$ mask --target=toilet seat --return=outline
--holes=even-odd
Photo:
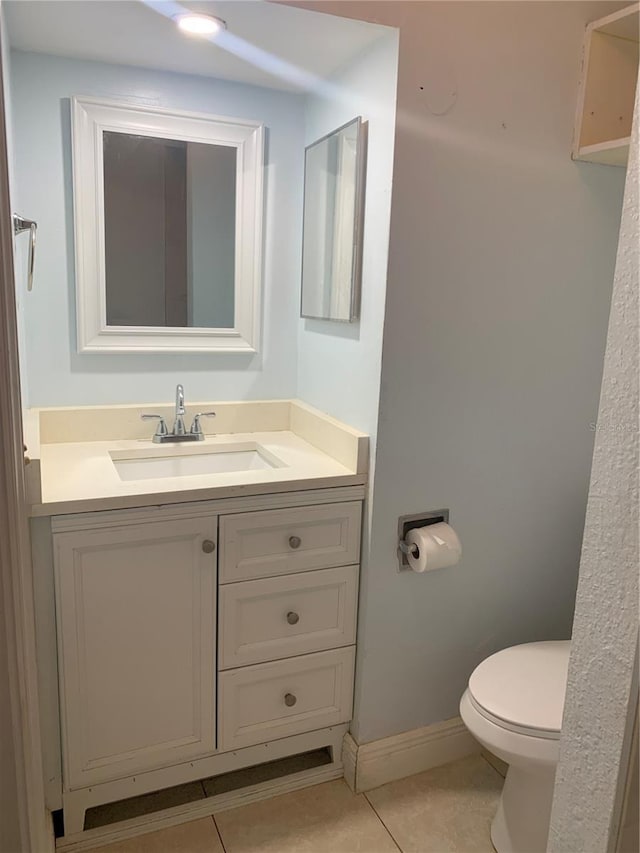
[[[486,709],[481,706],[474,698],[470,691],[466,691],[471,705],[483,718],[495,725],[505,730],[530,737],[551,740],[559,740],[561,731],[535,729],[510,723],[492,714]]]
[[[475,669],[469,681],[468,692],[470,702],[476,711],[491,722],[507,730],[533,737],[555,740],[559,740],[565,698],[570,641],[549,641],[525,644],[505,649],[489,657]]]

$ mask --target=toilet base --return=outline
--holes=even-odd
[[[532,770],[511,765],[508,770],[499,806],[491,827],[491,839],[497,853],[545,853],[547,846],[555,777],[555,766],[540,766]]]

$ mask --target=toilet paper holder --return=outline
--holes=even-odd
[[[418,549],[416,545],[407,543],[406,536],[409,530],[442,522],[449,523],[449,509],[441,509],[439,510],[431,511],[408,515],[400,516],[398,522],[398,557],[399,571],[411,570],[406,556]]]
[[[399,548],[401,552],[405,555],[413,554],[415,557],[420,552],[416,543],[410,544],[405,541],[407,540],[400,540],[399,544]]]

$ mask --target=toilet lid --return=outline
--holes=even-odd
[[[542,733],[560,733],[565,697],[570,641],[548,641],[520,645],[502,650],[483,661],[472,674],[469,683],[469,691],[477,706],[499,721],[503,721],[509,725]]]

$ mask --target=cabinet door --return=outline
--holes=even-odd
[[[65,788],[74,789],[212,753],[215,749],[215,709],[216,517],[209,517],[55,534],[56,596]]]

